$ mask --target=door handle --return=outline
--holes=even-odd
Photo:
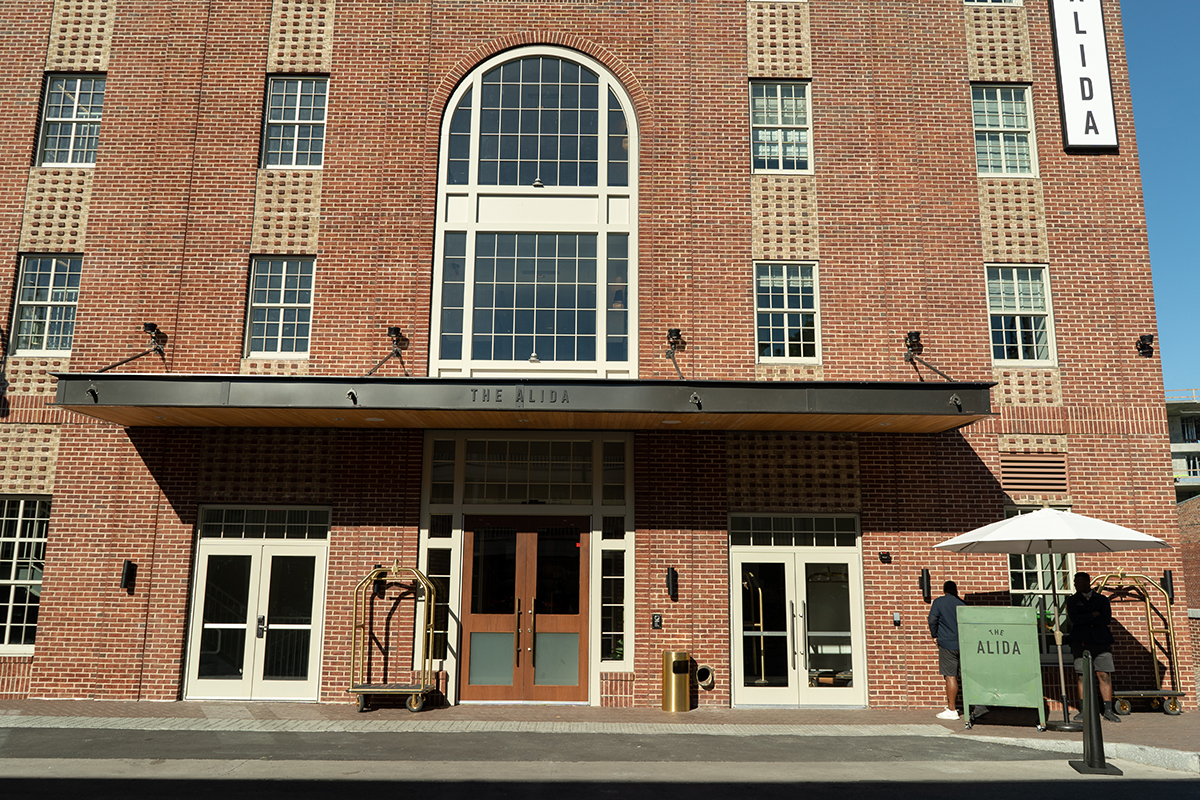
[[[260,614],[257,618],[256,638],[263,639],[266,629],[267,631],[266,617]]]
[[[514,667],[519,666],[520,643],[521,621],[521,614],[520,599],[517,597],[516,602],[514,639]]]
[[[791,600],[790,605],[792,623],[790,631],[791,655],[792,669],[795,670],[797,666],[796,628],[798,624],[795,608],[795,602]]]
[[[803,661],[805,672],[807,673],[809,669],[808,657],[809,653],[807,618],[807,602],[802,600],[801,607],[801,625],[802,639]]]
[[[535,597],[529,611],[531,618],[529,633],[530,633],[530,645],[528,649],[530,653],[531,665],[536,665],[536,655],[535,651],[536,641],[536,599]]]

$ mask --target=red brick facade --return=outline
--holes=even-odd
[[[813,0],[791,3],[418,2],[386,4],[249,1],[221,4],[108,0],[99,29],[67,0],[15,0],[0,7],[0,243],[14,280],[0,281],[0,306],[11,308],[22,255],[76,252],[84,261],[72,350],[54,358],[8,355],[1,418],[4,493],[53,498],[35,651],[0,655],[0,697],[173,700],[183,697],[200,506],[211,504],[328,506],[332,511],[319,700],[342,701],[350,679],[351,597],[356,581],[379,561],[417,563],[427,483],[423,430],[337,428],[121,428],[52,407],[53,373],[88,374],[144,349],[141,321],[154,320],[170,337],[163,356],[140,357],[121,372],[360,377],[386,353],[384,329],[398,323],[413,342],[404,359],[417,376],[428,373],[442,112],[459,82],[487,58],[520,45],[550,45],[589,55],[622,83],[639,125],[637,378],[676,378],[663,353],[666,328],[683,328],[679,367],[689,380],[917,381],[902,344],[906,331],[921,330],[927,359],[958,382],[994,382],[990,419],[939,434],[636,431],[632,441],[633,602],[625,609],[632,671],[601,670],[588,702],[622,707],[660,703],[661,650],[684,649],[716,671],[716,687],[695,692],[699,706],[732,703],[730,513],[854,514],[859,521],[869,706],[933,707],[943,692],[916,577],[927,567],[935,587],[950,578],[979,603],[1009,603],[1007,557],[945,555],[932,544],[1002,517],[1006,505],[1060,505],[1165,538],[1174,550],[1077,557],[1079,569],[1176,576],[1175,629],[1189,708],[1195,703],[1193,640],[1186,612],[1199,576],[1182,568],[1159,362],[1135,353],[1137,335],[1156,332],[1145,220],[1119,4],[1104,2],[1120,152],[1064,153],[1048,3],[976,8],[959,0]],[[290,362],[246,357],[247,272],[253,255],[312,255],[317,266],[309,358]],[[755,358],[754,261],[815,260],[819,263],[820,364],[764,365]],[[991,358],[985,264],[1046,264],[1054,304],[1055,365],[1033,369],[999,368]],[[271,74],[329,75],[330,105],[323,169],[260,170],[264,88]],[[79,69],[108,76],[96,166],[78,171],[35,166],[44,76]],[[753,174],[747,132],[747,82],[811,79],[813,174]],[[1029,84],[1037,142],[1037,177],[976,176],[971,82]],[[1151,677],[1142,609],[1118,602],[1117,688],[1148,688]],[[1036,453],[1065,460],[1067,492],[1006,492],[1001,459]],[[61,65],[63,40],[96,51],[82,68]],[[124,560],[140,565],[133,593],[118,587]],[[669,566],[680,574],[676,601],[660,587]]]

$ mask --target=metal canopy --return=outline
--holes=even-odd
[[[373,378],[105,373],[58,375],[56,406],[121,426],[472,429],[717,430],[936,433],[961,427],[990,416],[990,383],[815,382],[556,380],[409,378]]]

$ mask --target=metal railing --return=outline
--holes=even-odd
[[[1200,389],[1169,389],[1165,391],[1165,399],[1169,401],[1195,401],[1200,402]]]

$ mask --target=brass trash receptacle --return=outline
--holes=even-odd
[[[663,665],[662,710],[672,712],[681,712],[690,710],[690,654],[686,651],[672,651],[668,650],[663,652]]]

